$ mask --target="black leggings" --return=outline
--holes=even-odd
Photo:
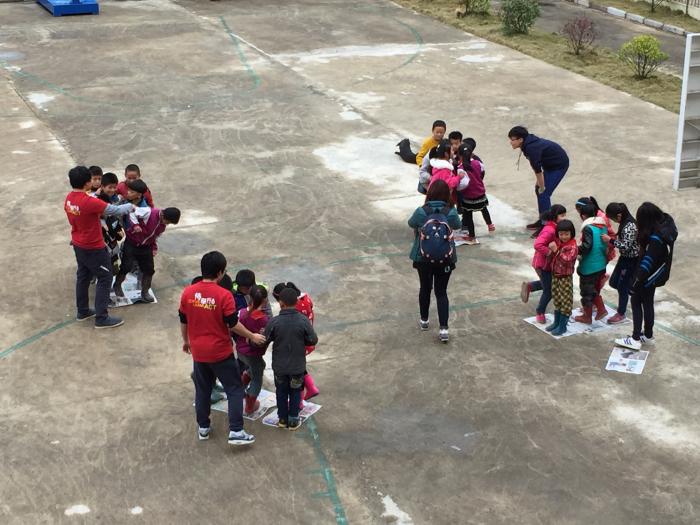
[[[470,237],[475,237],[475,227],[473,217],[473,211],[463,210],[462,219],[462,229],[467,229]],[[487,207],[485,207],[480,211],[487,225],[491,225],[491,217]]]
[[[644,288],[630,296],[633,315],[633,338],[638,340],[642,334],[642,321],[644,325],[644,336],[648,338],[653,337],[654,314],[654,304],[655,287]]]
[[[447,288],[451,273],[451,267],[447,267],[433,266],[426,263],[422,264],[418,263],[416,267],[419,276],[420,284],[419,298],[420,316],[422,320],[428,320],[431,295],[431,292],[434,286],[439,322],[440,328],[448,328],[449,312],[449,300],[447,294]]]

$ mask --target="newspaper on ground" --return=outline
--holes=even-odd
[[[613,349],[606,366],[606,370],[610,370],[638,375],[642,373],[648,357],[649,351],[637,351],[615,346]]]
[[[122,285],[122,289],[124,293],[124,297],[117,297],[114,292],[110,290],[110,300],[109,307],[113,308],[126,306],[142,302],[140,298],[141,294],[140,284],[137,276],[132,273],[128,273]],[[154,300],[154,304],[158,302],[152,288],[149,291]]]
[[[545,330],[545,327],[551,324],[554,319],[554,314],[546,314],[546,324],[537,323],[536,317],[525,318],[524,321],[534,326],[543,332],[556,339],[586,333],[596,333],[605,331],[618,325],[611,325],[606,322],[607,317],[599,321],[594,320],[590,325],[574,321],[575,317],[581,314],[581,309],[575,309],[570,317],[567,327],[567,332],[560,336],[555,336]],[[607,306],[608,317],[615,314],[616,310]]]
[[[302,424],[311,416],[320,410],[322,406],[312,402],[308,401],[304,401],[304,406],[299,415],[301,424]],[[263,418],[263,424],[269,426],[277,427],[279,419],[276,408],[275,410]]]
[[[275,393],[264,389],[262,389],[257,399],[259,401],[260,405],[258,409],[250,415],[244,415],[244,418],[254,421],[259,419],[270,409],[276,406],[276,398]],[[226,413],[228,412],[228,402],[225,398],[210,406],[215,410]]]

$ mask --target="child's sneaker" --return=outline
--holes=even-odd
[[[536,322],[540,324],[546,324],[546,317],[544,313],[537,313],[536,316]]]
[[[476,237],[468,236],[467,236],[465,240],[465,244],[468,245],[479,245],[480,243]]]
[[[653,336],[648,338],[646,336],[642,335],[640,338],[641,343],[645,345],[654,346],[656,342],[655,338]]]
[[[528,302],[531,289],[529,282],[523,282],[521,285],[521,291],[520,296],[523,303],[527,303]]]
[[[279,419],[277,425],[278,428],[288,428],[288,423],[286,419]]]
[[[301,425],[301,421],[299,417],[293,417],[295,418],[290,417],[288,423],[287,428],[292,431],[299,429]]]
[[[233,445],[248,445],[254,443],[255,439],[254,435],[248,433],[243,430],[238,431],[229,431],[228,444]]]
[[[205,428],[199,427],[198,430],[198,438],[200,441],[204,441],[209,439],[210,433],[210,427]]]
[[[496,228],[494,224],[489,224],[488,226],[488,230],[489,232],[493,232],[497,229]]]
[[[612,325],[615,324],[619,324],[626,321],[627,319],[625,315],[619,313],[615,313],[613,316],[607,319],[607,323]]]
[[[642,348],[642,340],[637,340],[630,336],[614,340],[616,345],[638,351]]]
[[[96,313],[93,309],[89,309],[86,313],[80,314],[82,313],[78,313],[76,316],[76,321],[83,321],[91,318],[95,316],[97,314]]]
[[[429,328],[429,321],[420,319],[419,322],[419,324],[421,331],[427,331]]]
[[[442,343],[448,343],[449,339],[449,332],[447,328],[440,328],[439,333],[439,338]]]
[[[98,329],[111,328],[121,326],[125,322],[120,318],[108,316],[104,319],[95,321],[95,328]]]

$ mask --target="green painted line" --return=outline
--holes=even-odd
[[[253,82],[253,89],[257,89],[261,83],[261,79],[249,62],[240,45],[239,37],[231,30],[223,16],[220,16],[219,18],[224,28],[234,45],[241,61]]]
[[[0,352],[0,359],[8,356],[14,352],[29,345],[30,344],[52,333],[77,322],[76,320],[72,319],[58,323],[38,332],[23,340]]]
[[[315,455],[321,469],[322,475],[325,481],[327,489],[326,495],[331,501],[334,507],[336,523],[339,525],[347,525],[348,522],[343,505],[338,494],[334,476],[327,458],[321,446],[318,428],[312,415],[307,421],[308,434],[311,438],[313,445]]]

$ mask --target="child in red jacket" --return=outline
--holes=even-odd
[[[572,312],[573,304],[573,276],[575,264],[578,254],[578,248],[575,236],[575,228],[572,222],[566,219],[557,223],[556,229],[557,239],[550,244],[550,249],[553,253],[552,260],[552,296],[555,308],[554,322],[544,329],[556,336],[560,336],[566,333],[568,321]]]
[[[273,297],[278,300],[282,290],[286,288],[292,288],[297,294],[297,301],[295,309],[307,317],[313,326],[314,319],[313,302],[309,295],[300,291],[298,287],[291,281],[286,283],[278,283],[273,289]],[[308,400],[319,394],[319,391],[315,384],[313,379],[308,370],[304,378],[304,385],[302,395],[302,407],[304,400]],[[305,354],[308,355],[315,350],[315,346],[305,346]]]

